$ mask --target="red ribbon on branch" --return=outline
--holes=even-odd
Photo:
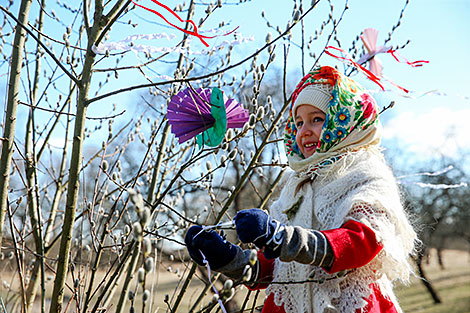
[[[349,62],[358,70],[365,74],[368,78],[374,82],[384,91],[385,91],[385,89],[381,82],[380,78],[356,62],[350,57],[349,57],[348,53],[343,50],[343,49],[331,46],[327,46],[324,51],[325,51],[325,53],[335,58]],[[336,50],[341,52],[342,54],[346,56],[346,57],[336,55],[329,51],[331,49]]]
[[[369,79],[377,84],[384,91],[385,91],[384,87],[381,82],[381,78],[376,75],[352,59],[347,52],[340,48],[335,47],[331,46],[327,46],[325,49],[325,53],[337,59],[351,63],[357,70],[365,74]],[[421,60],[411,62],[397,53],[396,50],[390,49],[385,53],[389,53],[400,63],[405,63],[413,67],[418,67],[423,65],[423,63],[429,63],[429,61]],[[390,80],[383,78],[397,88],[405,92],[405,93],[409,93],[409,90],[397,84]],[[336,55],[329,51],[332,49],[340,52],[345,56],[340,56]],[[399,56],[403,61],[398,58]]]
[[[173,24],[166,19],[163,15],[155,10],[146,7],[142,5],[138,4],[133,0],[131,0],[133,4],[157,15],[161,18],[168,24],[173,27],[189,35],[195,36],[200,39],[203,44],[207,47],[210,45],[203,39],[210,39],[218,36],[208,36],[202,35],[198,32],[198,28],[195,23],[191,20],[184,20],[179,17],[174,11],[164,4],[163,4],[156,0],[150,0],[159,6],[163,8],[169,12],[179,20],[180,22],[189,23],[191,24],[194,30],[190,31]],[[224,36],[229,35],[239,28],[238,27],[233,30],[223,35]]]
[[[423,65],[423,63],[429,63],[429,61],[424,60],[420,60],[412,62],[408,61],[407,59],[400,55],[398,53],[396,50],[391,49],[386,52],[389,53],[395,58],[397,62],[402,63],[404,63],[403,62],[413,67],[419,67]],[[398,57],[399,57],[404,61],[400,61]]]

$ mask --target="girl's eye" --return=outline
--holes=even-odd
[[[299,128],[303,125],[303,121],[300,121],[296,122],[296,127]]]
[[[316,117],[313,119],[313,123],[314,121],[315,123],[318,122],[324,122],[324,119],[320,117]]]

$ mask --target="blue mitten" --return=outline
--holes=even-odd
[[[216,270],[221,267],[226,265],[234,259],[237,252],[237,246],[236,246],[225,240],[213,230],[203,231],[201,226],[193,226],[188,229],[184,239],[188,252],[193,260],[200,265],[205,266],[201,252],[203,253],[211,268],[211,269]]]
[[[244,243],[254,243],[258,248],[262,249],[266,258],[272,259],[278,257],[280,254],[280,246],[284,237],[284,224],[271,218],[267,213],[259,209],[256,208],[250,209],[239,211],[234,218],[236,228],[239,239]]]

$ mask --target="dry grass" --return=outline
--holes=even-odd
[[[397,288],[396,293],[405,312],[424,313],[438,313],[442,312],[449,313],[466,313],[470,312],[470,256],[468,252],[457,251],[453,250],[445,250],[443,254],[445,270],[440,269],[435,254],[435,250],[431,252],[430,264],[425,265],[424,269],[428,278],[432,283],[442,301],[440,304],[434,304],[433,300],[422,283],[418,278],[413,278],[411,286]]]
[[[437,264],[436,259],[433,252],[430,264],[425,266],[425,271],[442,300],[441,304],[435,304],[423,285],[418,278],[413,278],[411,286],[400,286],[396,289],[399,300],[405,312],[434,313],[442,312],[449,313],[470,313],[470,255],[464,251],[446,250],[444,254],[445,270],[441,270]],[[148,313],[151,301],[152,312],[164,312],[168,309],[164,300],[166,293],[170,298],[170,303],[174,303],[175,298],[181,287],[180,277],[185,277],[187,269],[181,264],[165,262],[159,264],[159,271],[151,273],[147,280],[147,289],[151,290],[153,285],[153,297],[147,302],[146,311]],[[205,287],[199,275],[196,275],[191,282],[187,291],[179,307],[177,312],[189,312],[191,305]],[[0,279],[11,285],[12,290],[18,290],[18,276],[0,265]],[[136,288],[136,282],[132,282],[132,289],[136,290],[135,305],[136,312],[141,312],[142,296],[142,287]],[[246,287],[238,287],[235,301],[240,307],[245,299],[248,292]],[[4,286],[0,286],[0,294],[4,301],[10,299],[12,292],[7,290]],[[213,293],[209,292],[200,303],[196,311],[200,309],[211,301]],[[108,308],[108,312],[113,312],[120,293],[116,293]],[[251,292],[246,308],[252,309],[255,296],[255,292]],[[264,292],[260,292],[256,300],[256,306],[261,305],[264,299]],[[47,281],[47,295],[50,295],[53,281]],[[8,313],[19,311],[17,307],[13,309],[11,301],[8,305]],[[72,301],[69,312],[75,311],[75,301]],[[35,311],[40,312],[39,302],[37,302]],[[125,312],[129,312],[130,303],[128,302]],[[66,299],[70,299],[70,292],[66,292]],[[171,272],[167,270],[170,265],[172,266]],[[222,288],[221,284],[217,282],[217,287]],[[102,272],[98,281],[103,278]],[[70,279],[69,284],[73,283]]]

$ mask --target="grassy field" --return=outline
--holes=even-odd
[[[431,255],[431,262],[424,267],[427,275],[440,296],[442,303],[436,305],[422,283],[418,278],[413,278],[411,286],[397,286],[396,292],[403,309],[407,313],[470,313],[470,255],[466,252],[447,250],[443,253],[446,270],[441,270],[437,264],[434,254]],[[185,268],[183,264],[167,263],[169,264],[160,264],[160,270],[152,273],[147,282],[147,288],[152,291],[152,280],[153,282],[153,295],[147,304],[145,312],[149,312],[150,302],[152,308],[151,313],[167,311],[167,305],[164,301],[166,293],[170,298],[170,303],[174,303],[175,297],[181,286],[177,286],[182,273],[185,278]],[[196,277],[192,280],[177,312],[189,312],[191,305],[199,295],[204,287],[203,283]],[[1,281],[8,281],[13,289],[16,289],[17,275],[12,276],[12,272],[3,270],[0,274]],[[236,298],[237,305],[241,306],[248,291],[245,287],[238,287]],[[141,312],[142,296],[142,291],[139,287],[135,299],[135,312]],[[114,312],[119,294],[115,294],[106,312]],[[210,302],[212,296],[210,292],[201,302],[195,311],[197,311]],[[5,286],[0,286],[0,294],[5,301],[12,293],[5,289]],[[262,304],[265,296],[262,290],[256,298],[256,305]],[[251,309],[255,298],[255,292],[251,292],[247,307]],[[12,308],[11,303],[7,307],[7,313],[20,312],[19,307]],[[52,281],[48,281],[46,288],[48,297],[52,289]],[[74,303],[72,299],[69,312],[75,311]],[[40,305],[37,301],[34,312],[40,312]],[[70,295],[66,292],[65,305],[70,301]],[[129,312],[129,301],[124,312]],[[169,265],[173,266],[171,272],[167,271]],[[133,290],[136,286],[135,281],[132,285]],[[174,273],[177,268],[179,274]],[[217,284],[218,289],[222,286]]]
[[[414,277],[411,285],[407,287],[397,287],[396,292],[403,309],[407,313],[470,313],[470,257],[469,253],[449,250],[443,252],[445,270],[441,270],[438,265],[434,253],[431,254],[431,261],[429,265],[426,265],[424,269],[428,278],[432,283],[442,301],[440,304],[434,304],[433,300],[420,280]]]
[[[440,304],[434,304],[433,300],[421,281],[415,276],[409,286],[397,286],[396,291],[400,303],[405,313],[470,313],[470,254],[466,252],[451,250],[445,250],[443,254],[445,269],[441,270],[437,263],[437,259],[435,256],[435,250],[431,252],[430,264],[425,264],[424,269],[428,278],[432,283],[442,301]],[[190,286],[188,293],[183,300],[179,312],[188,312],[190,307],[188,303],[192,303],[199,293],[203,285],[194,281]],[[239,305],[243,304],[247,290],[246,288],[241,288],[237,294],[236,300]],[[264,292],[260,292],[257,300],[257,304],[262,304],[264,297]],[[254,292],[250,296],[249,307],[251,309],[254,297]],[[167,281],[168,291],[173,290],[171,281]],[[208,303],[210,297],[206,297],[202,303]],[[157,295],[155,305],[161,301]],[[161,277],[167,280],[167,274]]]

